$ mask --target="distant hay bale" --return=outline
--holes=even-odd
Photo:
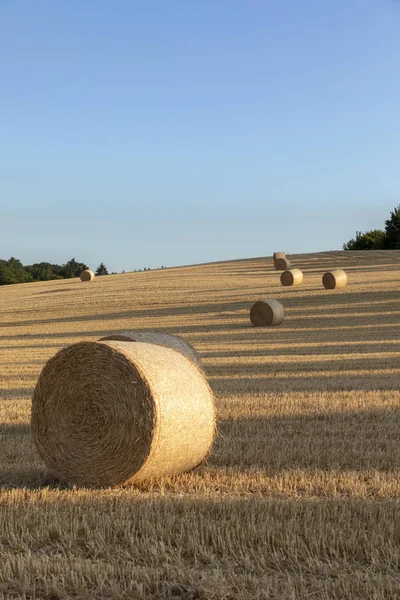
[[[325,289],[333,289],[342,288],[346,287],[347,283],[347,276],[345,271],[339,269],[328,272],[323,275],[322,282]]]
[[[33,396],[31,421],[33,437],[40,455],[51,471],[61,479],[70,483],[92,487],[104,487],[141,482],[160,477],[188,471],[200,464],[209,453],[215,433],[215,412],[212,392],[204,374],[194,363],[179,352],[162,346],[141,342],[103,341],[99,342],[81,342],[64,348],[48,361],[39,377]]]
[[[199,368],[203,368],[200,357],[196,351],[190,343],[178,336],[156,332],[150,332],[124,331],[122,332],[116,333],[100,338],[100,341],[108,341],[113,340],[122,341],[145,342],[167,347],[180,352],[195,363]]]
[[[280,302],[274,299],[264,299],[264,300],[255,302],[252,307],[250,313],[250,319],[253,326],[273,326],[281,324],[284,319],[284,307]]]
[[[274,262],[278,259],[284,258],[288,258],[287,257],[285,252],[274,252],[273,257]]]
[[[89,270],[84,270],[80,275],[80,280],[84,282],[93,280],[95,277],[95,275],[93,271],[88,269]]]
[[[285,271],[281,274],[280,278],[282,286],[292,286],[301,285],[303,281],[303,272],[298,269],[293,269]]]
[[[291,268],[291,264],[289,260],[286,258],[277,258],[274,262],[276,271],[277,270],[281,270],[283,271],[288,270]]]

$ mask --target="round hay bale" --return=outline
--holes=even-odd
[[[104,487],[141,482],[191,470],[204,460],[211,448],[215,432],[215,412],[212,392],[203,373],[195,364],[180,353],[162,346],[138,342],[104,341],[100,342],[81,342],[64,348],[48,361],[39,377],[33,396],[31,422],[34,441],[43,460],[55,475],[69,483],[93,487]]]
[[[347,276],[345,271],[339,269],[328,272],[323,275],[322,282],[325,289],[331,289],[342,288],[346,287],[347,283]]]
[[[303,272],[298,269],[293,269],[285,271],[281,274],[280,278],[282,286],[292,286],[301,285],[303,281]]]
[[[288,258],[287,257],[285,252],[274,252],[273,257],[274,262],[278,259],[284,258]]]
[[[273,326],[281,324],[284,319],[284,307],[280,302],[274,299],[263,299],[265,300],[258,301],[254,303],[250,311],[250,319],[253,326]]]
[[[279,258],[275,260],[275,269],[277,270],[281,270],[283,271],[288,270],[291,268],[291,264],[289,260],[286,258]]]
[[[199,368],[203,368],[200,357],[196,351],[190,343],[178,336],[156,332],[123,331],[123,332],[116,333],[100,338],[100,341],[104,341],[115,340],[120,341],[143,342],[151,343],[162,346],[167,347],[180,352],[195,363]]]
[[[85,282],[88,281],[92,281],[95,277],[95,275],[93,271],[88,269],[89,270],[84,270],[80,275],[80,277],[81,281]]]

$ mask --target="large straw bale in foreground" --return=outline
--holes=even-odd
[[[298,269],[291,269],[282,273],[280,278],[282,286],[292,286],[301,285],[303,281],[303,272]]]
[[[284,319],[284,307],[280,302],[274,299],[264,299],[253,304],[250,313],[250,319],[253,326],[273,326],[281,324]]]
[[[346,287],[347,283],[347,276],[345,271],[339,269],[328,272],[323,275],[322,282],[326,290],[327,289],[331,289],[342,288]]]
[[[140,482],[154,478],[188,471],[197,466],[209,453],[215,433],[215,417],[213,396],[204,374],[195,364],[180,353],[162,346],[138,342],[105,341],[101,342],[81,342],[62,349],[46,364],[40,376],[33,395],[31,424],[34,440],[41,456],[48,467],[60,478],[74,484],[101,487]]]
[[[95,275],[93,271],[88,269],[89,270],[84,270],[80,275],[80,276],[81,281],[85,281],[84,282],[93,280],[95,277]]]
[[[275,269],[277,270],[281,270],[283,271],[288,270],[291,268],[291,264],[289,260],[286,258],[278,258],[274,261]]]
[[[107,341],[111,340],[139,342],[145,342],[167,347],[180,352],[195,363],[202,369],[201,359],[191,344],[178,336],[158,332],[154,332],[122,331],[124,332],[114,333],[101,338],[99,341]]]

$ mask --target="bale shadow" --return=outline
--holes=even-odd
[[[335,343],[334,341],[312,346],[310,343],[306,344],[285,345],[280,342],[276,343],[271,340],[265,347],[254,349],[247,349],[233,347],[229,350],[213,351],[205,351],[201,353],[203,359],[213,358],[252,357],[296,356],[301,355],[315,356],[336,354],[346,356],[357,356],[370,353],[377,354],[381,352],[390,353],[400,353],[400,340],[387,342],[383,340],[377,343],[370,340],[355,344]]]
[[[34,387],[27,388],[0,388],[0,400],[13,400],[19,398],[29,399],[33,396]]]
[[[382,472],[391,472],[400,470],[400,409],[353,410],[331,413],[326,412],[305,415],[261,417],[226,420],[219,423],[220,436],[217,440],[209,460],[210,465],[219,467],[258,468],[265,469],[270,475],[289,470],[355,471],[374,470]]]
[[[73,323],[75,322],[117,320],[121,319],[155,317],[183,316],[193,314],[197,316],[201,314],[224,312],[228,310],[239,310],[247,307],[249,303],[242,301],[233,301],[210,304],[193,304],[178,306],[160,308],[156,307],[107,313],[95,314],[67,317],[61,317],[33,320],[28,320],[5,322],[1,323],[1,327],[25,327],[35,325],[69,322]]]
[[[69,487],[49,473],[45,466],[36,463],[40,461],[33,443],[31,432],[31,428],[29,424],[20,424],[0,423],[0,489],[11,489],[15,488],[36,489],[43,487],[49,487],[54,489],[67,488]],[[29,464],[31,460],[36,462]]]
[[[246,396],[254,394],[279,393],[338,391],[400,391],[400,379],[398,374],[385,373],[383,370],[381,375],[372,374],[352,375],[346,374],[342,376],[329,374],[322,376],[317,373],[310,376],[295,376],[277,377],[273,375],[262,377],[252,377],[224,378],[210,377],[210,384],[215,394],[223,396]]]
[[[33,295],[44,295],[57,293],[71,291],[75,291],[78,289],[76,288],[68,287],[70,288],[60,288],[52,290],[47,290],[39,292]]]

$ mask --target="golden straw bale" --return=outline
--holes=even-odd
[[[89,270],[84,270],[80,275],[80,279],[85,282],[88,281],[92,281],[95,277],[95,275],[93,271],[88,269]]]
[[[342,288],[346,287],[347,283],[347,276],[345,271],[339,269],[328,272],[323,275],[322,282],[325,289],[331,289]]]
[[[285,271],[281,274],[280,278],[282,286],[292,286],[301,285],[303,281],[303,272],[298,269],[293,269]]]
[[[180,352],[195,363],[202,369],[202,365],[200,357],[196,351],[190,343],[178,336],[158,332],[154,332],[122,331],[124,332],[114,333],[99,339],[99,341],[107,341],[111,340],[139,342],[145,342],[167,347]]]
[[[291,268],[291,264],[289,260],[286,258],[279,258],[274,261],[275,266],[276,271],[277,270],[281,270],[283,271],[288,270]]]
[[[274,252],[273,257],[274,262],[278,259],[284,258],[288,258],[287,257],[285,252]]]
[[[266,299],[255,302],[252,307],[250,313],[250,319],[253,326],[273,326],[281,324],[284,318],[284,307],[280,302],[274,299]]]
[[[31,422],[34,441],[41,457],[52,472],[61,479],[73,484],[95,487],[104,487],[141,482],[160,477],[188,471],[200,464],[209,453],[215,434],[215,410],[212,392],[204,374],[194,363],[179,352],[162,346],[140,342],[104,341],[100,342],[81,342],[62,349],[46,363],[38,380],[33,396]]]

